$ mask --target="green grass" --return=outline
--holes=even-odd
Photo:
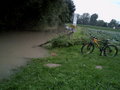
[[[1,81],[0,84],[0,90],[120,90],[120,54],[119,54],[115,57],[112,58],[103,56],[99,56],[99,50],[96,49],[92,54],[87,55],[83,55],[80,53],[81,45],[75,45],[77,46],[58,48],[50,49],[50,53],[54,52],[55,53],[58,55],[54,56],[50,56],[45,58],[38,59],[34,59],[24,67],[20,68],[19,72],[18,72],[10,77],[10,79]],[[52,68],[45,67],[44,64],[49,64],[47,63],[52,63],[61,64],[61,66],[60,67]],[[79,31],[72,36],[75,38],[80,37],[81,32]],[[102,69],[97,69],[96,66],[102,66]]]
[[[115,29],[107,27],[94,26],[88,25],[79,25],[77,26],[88,28],[101,30],[113,31],[120,32],[120,29]]]

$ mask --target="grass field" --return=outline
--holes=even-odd
[[[107,27],[94,26],[88,25],[78,25],[78,26],[87,28],[98,29],[103,30],[107,31],[105,30],[109,31],[113,31],[120,32],[120,29],[115,29]]]
[[[120,30],[118,29],[115,30],[110,28],[111,29],[103,27],[91,26],[81,26],[80,25],[81,29],[80,31],[82,32],[82,35],[86,35],[89,39],[89,34],[90,34],[95,37],[96,37],[101,40],[108,39],[110,40],[108,41],[112,44],[116,44],[119,48],[120,44]]]
[[[120,54],[119,54],[115,57],[111,58],[103,56],[99,56],[99,51],[96,49],[94,53],[87,55],[82,55],[80,52],[81,45],[75,45],[70,47],[56,48],[50,49],[49,53],[55,53],[55,55],[52,55],[48,57],[39,59],[32,59],[32,60],[29,64],[24,67],[23,67],[14,75],[8,80],[3,80],[0,84],[0,90],[120,90]],[[60,64],[61,66],[53,68],[46,67],[45,64],[47,64],[50,63]],[[80,36],[81,30],[80,32],[76,32],[75,35],[73,35],[74,38],[81,37],[82,35]]]

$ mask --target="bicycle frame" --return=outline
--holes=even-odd
[[[97,47],[100,47],[99,42],[98,44],[99,40],[95,38],[93,38],[92,42],[96,44]]]
[[[102,41],[100,40],[99,40],[95,37],[91,36],[91,41],[93,45],[97,47],[100,51],[100,55],[103,53],[104,49],[104,47],[108,45],[107,43],[104,45],[102,46],[98,43]]]

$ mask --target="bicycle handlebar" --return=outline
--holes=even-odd
[[[90,34],[89,34],[91,38],[93,38],[97,39],[97,37],[95,37]]]
[[[98,38],[93,36],[89,33],[90,37],[93,39],[97,39],[97,40],[102,42],[109,43],[110,39],[102,40],[98,40]]]

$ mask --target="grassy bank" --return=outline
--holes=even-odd
[[[101,56],[99,56],[99,54],[97,50],[93,54],[85,56],[83,56],[80,52],[80,46],[73,46],[75,47],[62,48],[58,48],[51,50],[51,52],[55,52],[58,55],[56,56],[52,56],[47,58],[41,59],[33,59],[31,63],[30,63],[25,67],[20,70],[16,75],[12,76],[12,77],[10,80],[4,81],[0,83],[0,89],[3,90],[7,90],[5,89],[12,90],[14,89],[19,90],[24,90],[22,89],[31,90],[38,90],[36,89],[43,90],[96,90],[100,89],[105,90],[119,90],[120,88],[120,70],[119,65],[120,67],[120,61],[119,59],[120,55],[116,57],[112,58]],[[61,64],[61,67],[51,68],[46,67],[43,65],[49,63],[54,63]],[[103,68],[96,68],[97,66],[101,66]]]
[[[8,80],[3,80],[0,84],[0,90],[119,90],[120,88],[120,67],[119,69],[120,63],[120,54],[118,54],[118,56],[111,58],[103,56],[99,56],[99,52],[96,48],[95,52],[89,55],[82,55],[80,52],[81,45],[75,45],[70,47],[56,48],[50,49],[50,53],[55,53],[55,55],[52,55],[49,57],[44,58],[40,59],[32,59],[32,61],[26,66],[20,69],[21,70],[14,75]],[[51,63],[60,64],[61,66],[53,68],[50,68],[48,67],[44,65],[49,63]],[[80,32],[76,32],[75,36],[74,34],[73,37],[75,38],[80,37]]]

